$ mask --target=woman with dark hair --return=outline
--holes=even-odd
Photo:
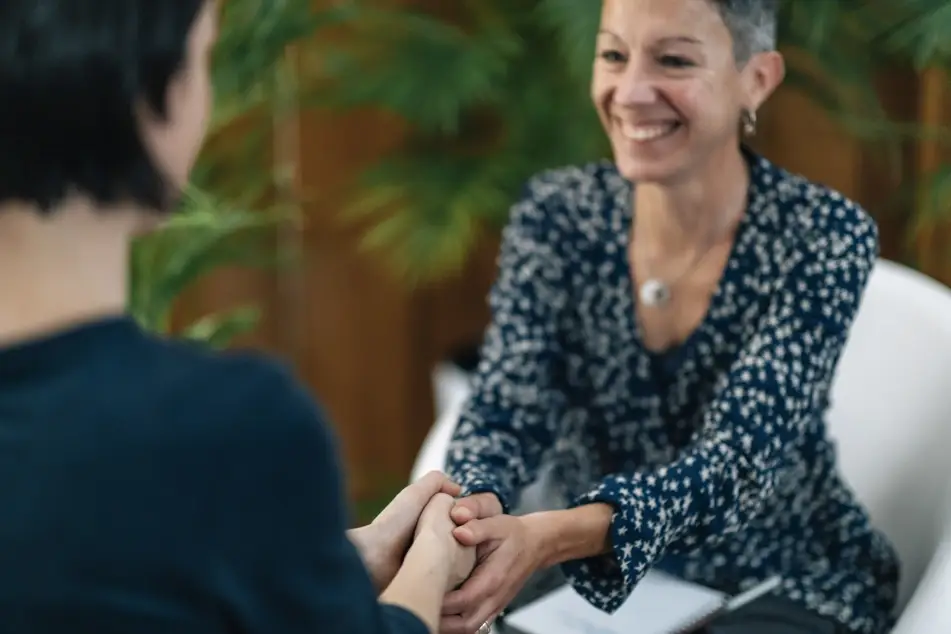
[[[603,0],[592,84],[593,102],[613,147],[614,161],[552,170],[532,178],[505,231],[498,278],[491,296],[493,313],[473,387],[449,450],[449,471],[469,494],[453,510],[459,540],[479,547],[480,561],[472,576],[444,605],[444,634],[469,634],[496,617],[538,570],[558,565],[574,588],[596,607],[613,612],[652,567],[733,594],[778,577],[782,582],[772,595],[711,629],[734,634],[879,633],[888,629],[897,595],[897,556],[840,474],[824,420],[833,374],[878,251],[876,224],[860,207],[837,192],[788,172],[747,148],[740,137],[756,133],[757,112],[784,77],[783,57],[775,49],[777,0]],[[518,495],[545,467],[563,510],[510,516]]]
[[[151,337],[125,315],[129,247],[136,234],[154,227],[172,210],[202,143],[212,99],[208,61],[216,36],[216,3],[211,0],[5,0],[0,6],[0,333],[0,631],[11,634],[172,634],[257,633],[422,634],[435,631],[443,594],[471,572],[475,553],[452,538],[449,514],[458,487],[436,472],[405,489],[372,525],[348,532],[334,438],[312,399],[286,369],[254,353],[217,354],[198,346]]]

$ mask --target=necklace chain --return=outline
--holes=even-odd
[[[667,306],[671,302],[673,288],[694,271],[709,254],[724,232],[718,228],[714,231],[711,231],[709,237],[703,249],[697,251],[686,267],[668,282],[657,276],[649,276],[640,286],[638,290],[638,296],[641,303],[647,307],[660,308]],[[726,225],[731,226],[732,222]]]

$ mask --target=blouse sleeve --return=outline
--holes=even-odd
[[[764,501],[770,498],[784,467],[784,449],[793,445],[826,401],[833,375],[878,251],[875,223],[866,218],[857,232],[825,241],[824,252],[798,252],[799,259],[779,282],[756,335],[749,340],[731,368],[718,384],[713,401],[705,412],[702,427],[689,449],[669,465],[632,473],[610,475],[575,503],[580,504],[603,502],[615,507],[611,529],[613,554],[564,564],[565,573],[576,590],[594,605],[608,612],[618,609],[641,578],[669,549],[692,548],[721,539],[740,530],[758,514]]]
[[[553,441],[556,419],[564,404],[564,391],[559,371],[563,351],[557,332],[557,315],[565,303],[562,260],[557,254],[560,239],[550,211],[558,202],[552,188],[537,177],[528,183],[526,195],[512,209],[510,222],[504,232],[498,263],[499,272],[489,298],[493,317],[485,336],[480,363],[473,381],[473,392],[463,409],[448,451],[447,472],[463,486],[465,493],[494,492],[508,512],[514,494],[536,478],[541,456]]]

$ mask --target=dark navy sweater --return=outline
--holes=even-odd
[[[168,341],[145,334],[129,319],[117,317],[92,323],[0,351],[0,634],[213,634],[231,632],[253,634],[426,634],[424,624],[405,610],[379,605],[369,577],[345,532],[347,515],[334,439],[313,401],[287,370],[255,353],[213,353],[196,345]]]

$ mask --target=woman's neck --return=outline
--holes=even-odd
[[[675,253],[708,247],[725,239],[745,209],[750,178],[747,164],[739,148],[732,149],[725,156],[709,162],[707,170],[674,184],[639,184],[634,190],[635,226],[631,228],[641,242],[656,245],[657,250],[667,253]]]
[[[98,212],[84,207],[63,208],[46,217],[40,217],[36,211],[20,207],[7,206],[0,209],[0,346],[48,334],[76,324],[124,312],[127,300],[129,246],[135,233],[134,213],[119,210]]]

